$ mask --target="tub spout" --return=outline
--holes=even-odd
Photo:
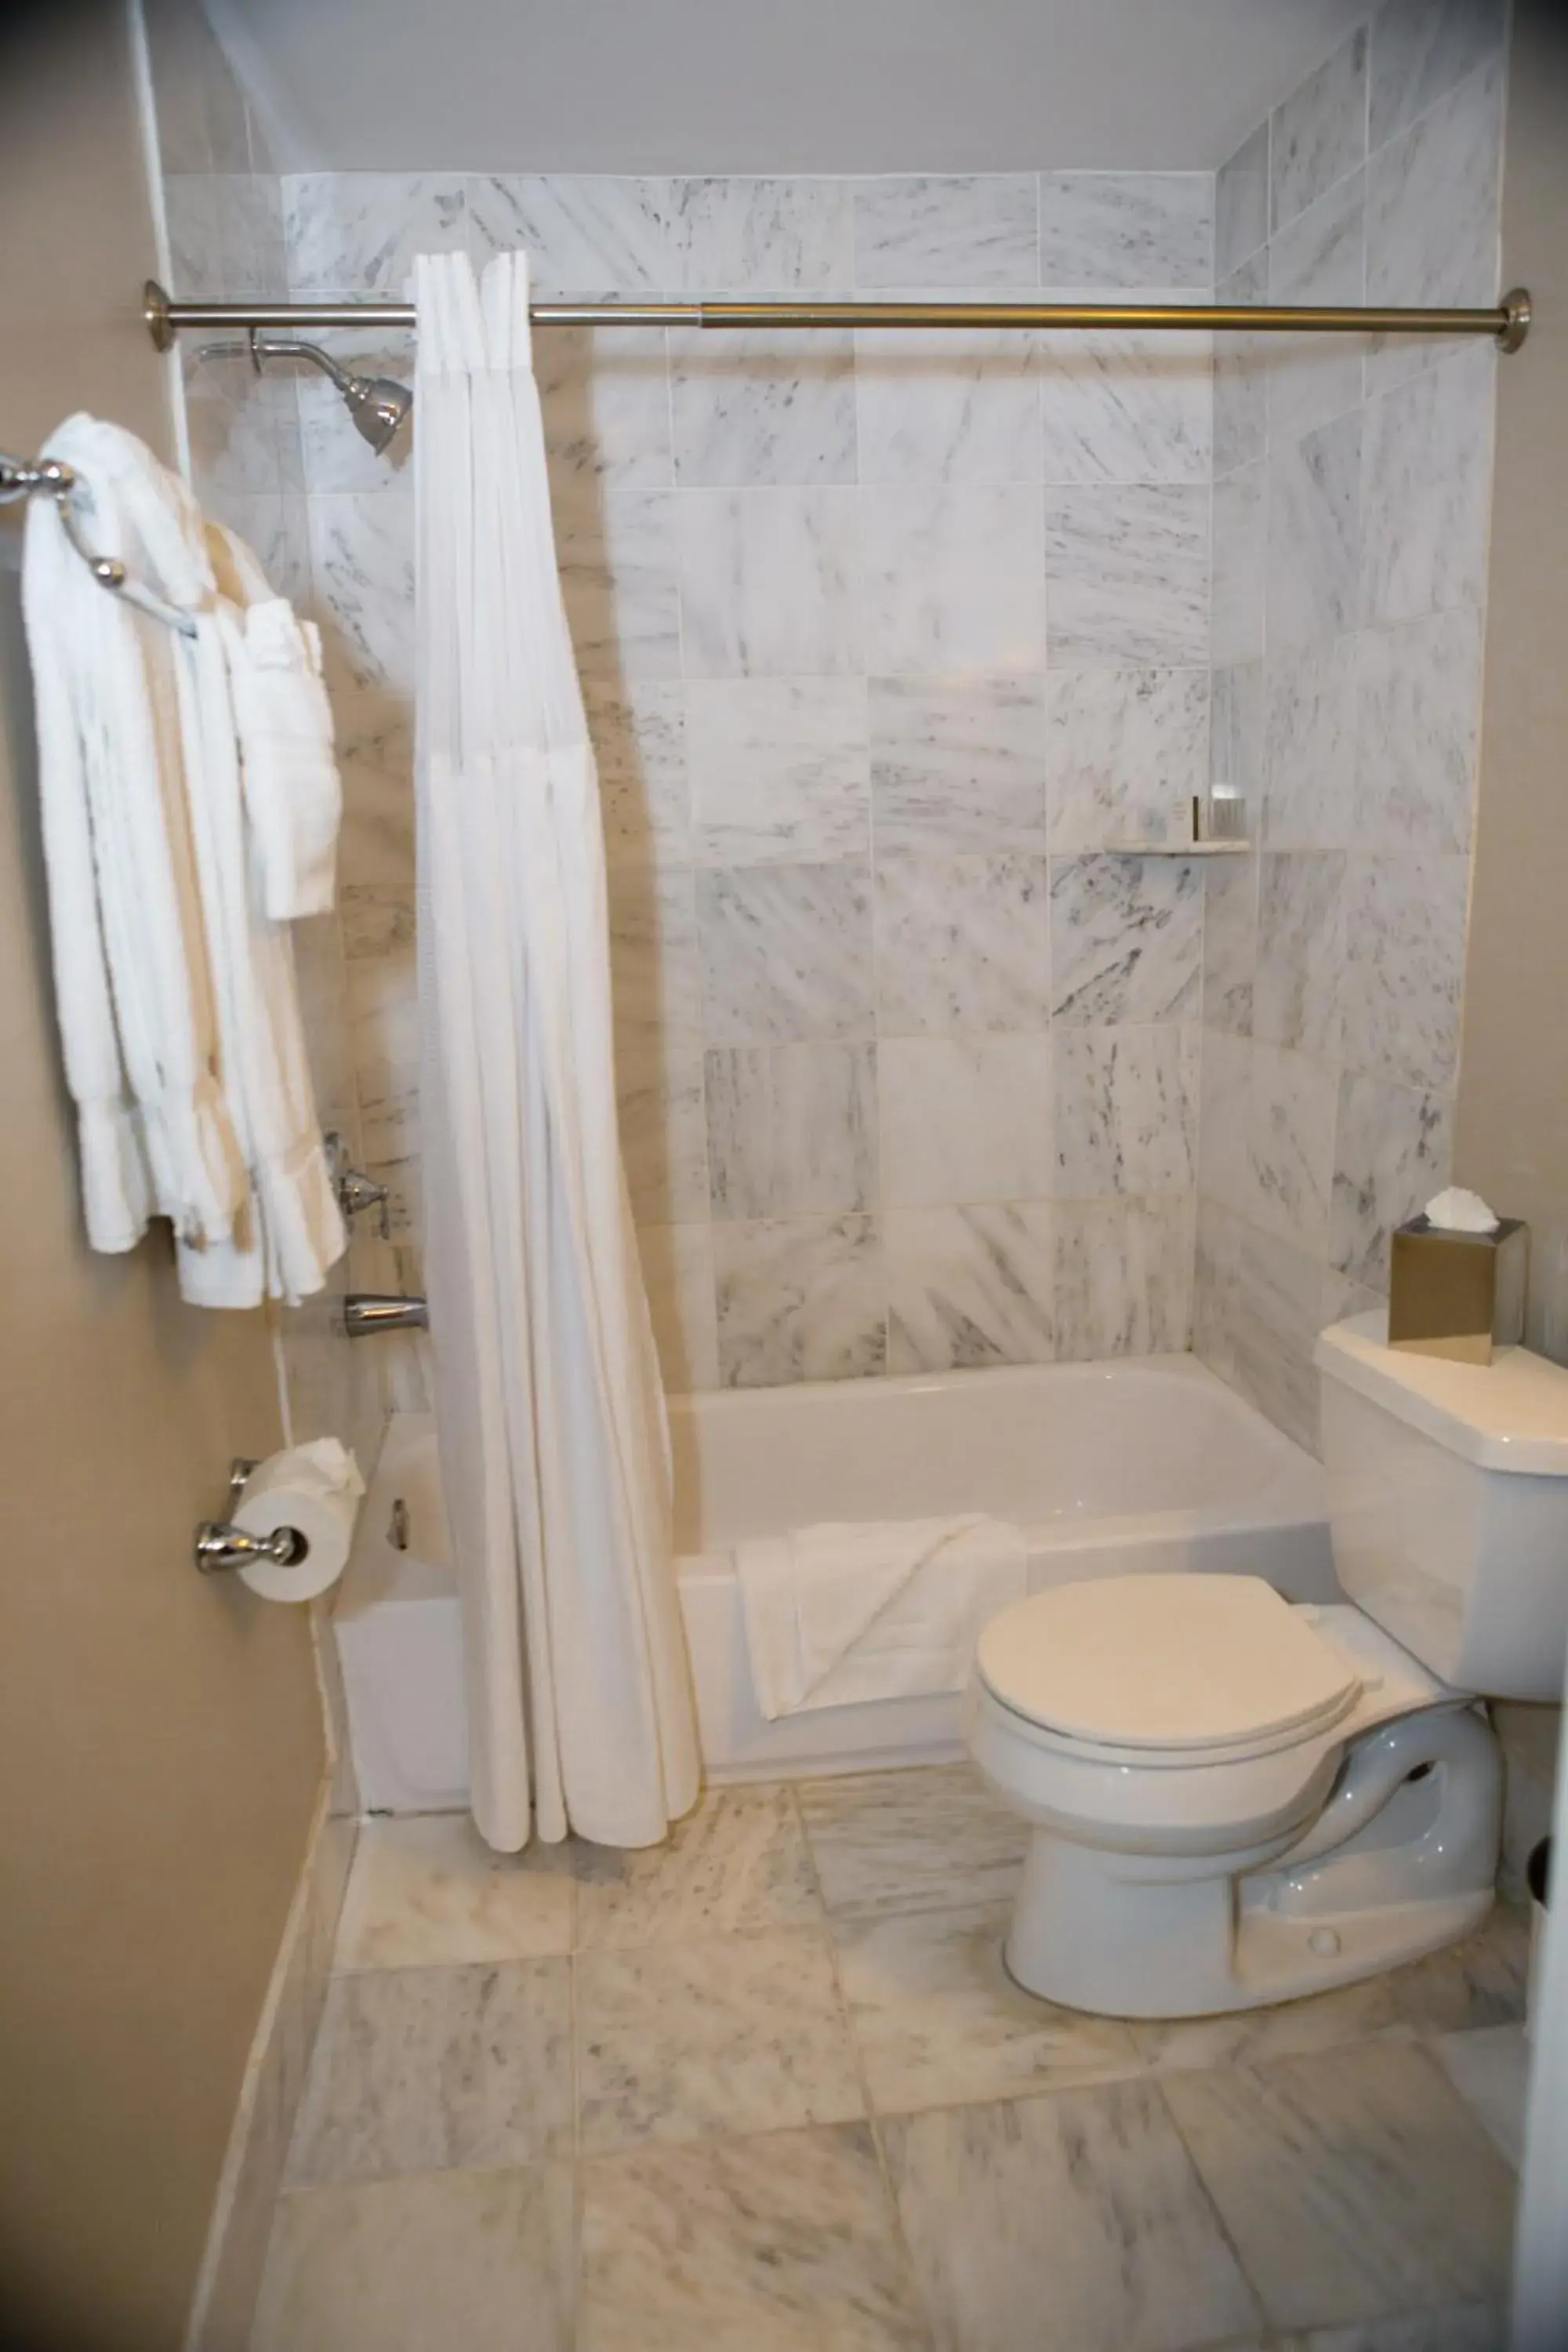
[[[349,1293],[342,1299],[344,1334],[350,1338],[366,1337],[384,1330],[427,1329],[429,1321],[427,1299],[423,1296]]]

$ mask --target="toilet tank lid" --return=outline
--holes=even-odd
[[[1386,1312],[1378,1308],[1324,1329],[1316,1342],[1315,1360],[1321,1373],[1364,1396],[1455,1454],[1488,1470],[1568,1476],[1568,1370],[1521,1347],[1500,1349],[1489,1366],[1459,1363],[1386,1345]]]

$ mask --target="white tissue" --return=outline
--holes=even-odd
[[[1426,1203],[1425,1213],[1429,1224],[1441,1229],[1473,1234],[1489,1234],[1497,1230],[1500,1221],[1481,1197],[1470,1191],[1458,1187],[1448,1187]]]
[[[242,1580],[263,1599],[289,1601],[312,1600],[335,1583],[346,1562],[364,1483],[353,1456],[336,1439],[327,1438],[273,1454],[252,1473],[233,1517],[236,1525],[253,1536],[268,1536],[282,1527],[294,1528],[306,1538],[304,1558],[287,1567],[267,1560],[251,1561],[239,1571]]]

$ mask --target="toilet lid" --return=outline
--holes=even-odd
[[[1304,1735],[1342,1715],[1361,1685],[1352,1664],[1312,1630],[1302,1615],[1259,1579],[1232,1575],[1158,1574],[1115,1577],[1051,1589],[1006,1608],[984,1626],[975,1654],[980,1677],[1001,1704],[1046,1728],[1104,1745],[1166,1748],[1224,1747],[1298,1729]]]

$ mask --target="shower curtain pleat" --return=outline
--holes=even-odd
[[[416,485],[418,556],[417,753],[422,1130],[426,1187],[426,1262],[439,1444],[463,1616],[474,1819],[489,1843],[503,1852],[574,1832],[615,1846],[655,1843],[695,1799],[700,1778],[694,1715],[671,1559],[669,1440],[616,1126],[603,831],[595,772],[561,596],[531,340],[526,258],[499,256],[479,282],[466,256],[421,257],[416,264],[419,398]]]

